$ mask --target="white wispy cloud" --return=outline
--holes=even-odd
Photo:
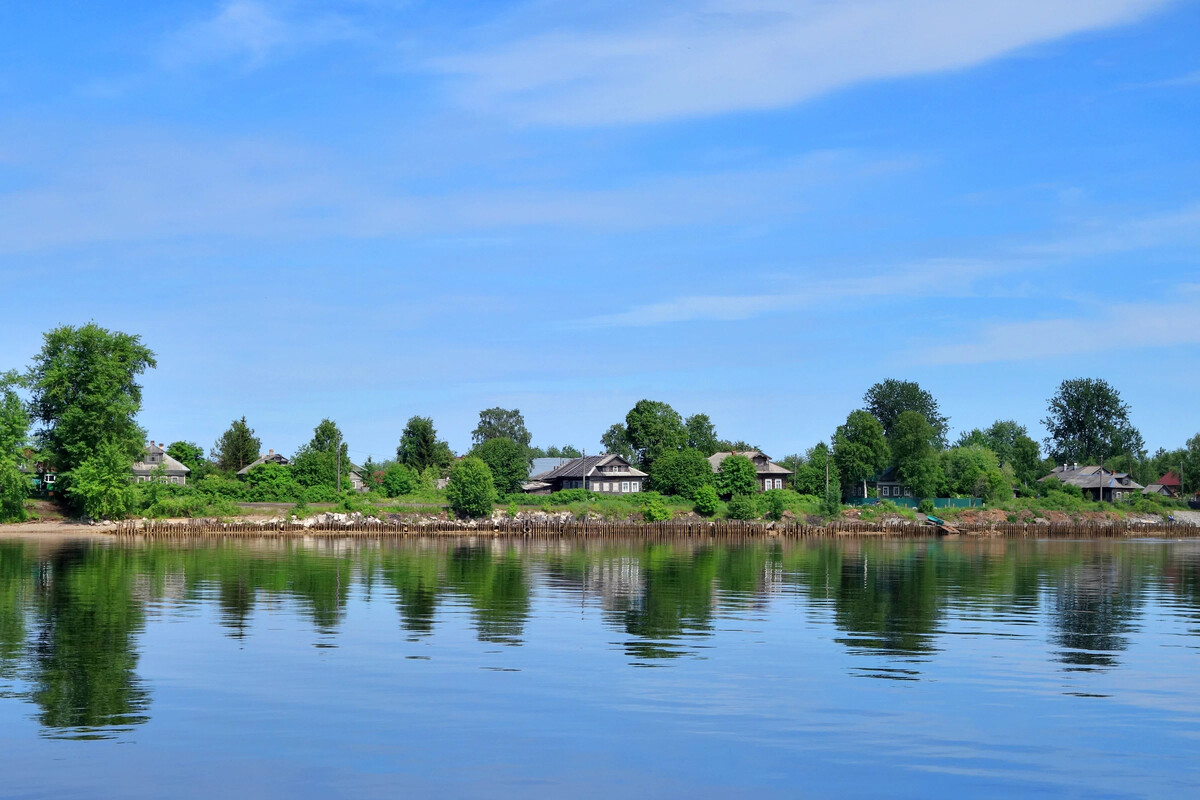
[[[999,323],[988,326],[971,341],[930,347],[920,354],[918,360],[936,364],[971,364],[1053,358],[1103,352],[1121,352],[1145,348],[1200,344],[1200,298],[1192,296],[1158,302],[1110,304],[1091,316]]]
[[[902,157],[870,157],[850,151],[819,151],[753,168],[644,175],[584,187],[551,179],[481,187],[461,186],[439,190],[410,188],[403,176],[367,168],[347,155],[263,138],[197,137],[173,131],[127,128],[90,131],[83,135],[46,128],[34,133],[9,130],[6,158],[33,176],[25,185],[0,194],[0,252],[26,252],[98,242],[156,240],[188,236],[235,236],[269,240],[278,238],[422,236],[490,232],[527,227],[544,227],[620,231],[703,224],[763,224],[794,217],[828,196],[911,168],[913,162]]]
[[[292,18],[271,5],[253,0],[230,0],[220,6],[214,15],[187,25],[169,36],[159,49],[159,54],[164,63],[174,66],[182,66],[227,60],[236,60],[251,68],[260,66],[278,54],[295,51],[301,48],[354,37],[358,33],[344,18],[333,15],[305,18]]]
[[[577,323],[582,327],[647,327],[665,324],[698,321],[730,322],[751,319],[766,315],[810,308],[836,306],[847,302],[881,298],[901,299],[915,297],[959,297],[972,294],[977,280],[1012,269],[1009,265],[946,259],[873,270],[861,278],[806,280],[802,289],[750,295],[704,295],[684,296],[660,302],[636,306],[621,312],[594,316]]]
[[[637,23],[597,30],[591,18],[573,27],[563,24],[514,40],[428,60],[428,68],[457,78],[463,102],[503,113],[525,122],[573,125],[637,123],[786,106],[858,82],[933,73],[973,66],[1027,47],[1082,32],[1128,23],[1165,7],[1168,0],[841,0],[692,0],[667,7],[645,5]]]

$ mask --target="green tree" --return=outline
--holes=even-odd
[[[350,485],[349,480],[351,465],[348,454],[348,445],[343,441],[341,431],[335,423],[328,419],[323,419],[314,430],[313,438],[298,450],[292,462],[292,473],[299,484],[306,488],[321,486],[334,487],[337,492]],[[340,470],[343,483],[342,487],[337,486],[337,481],[340,454]]]
[[[142,388],[136,381],[137,376],[156,366],[154,354],[141,343],[140,337],[106,330],[92,323],[82,327],[62,326],[44,334],[44,346],[35,357],[26,378],[31,395],[32,417],[43,425],[38,435],[60,471],[71,470],[105,451],[106,463],[117,452],[125,462],[126,471],[143,452],[146,433],[134,422],[142,401]]]
[[[529,460],[526,447],[518,442],[506,437],[489,438],[471,450],[471,455],[476,456],[486,464],[491,472],[497,491],[503,494],[519,492],[522,484],[529,478]]]
[[[942,469],[945,476],[946,486],[951,494],[963,496],[977,496],[982,479],[992,471],[999,473],[999,463],[995,453],[983,446],[952,447],[941,454]]]
[[[683,450],[664,453],[652,466],[650,472],[650,484],[654,490],[664,494],[694,499],[698,490],[705,486],[712,486],[715,481],[715,475],[707,458],[701,451],[690,447]]]
[[[826,443],[820,442],[807,450],[796,470],[793,479],[796,492],[826,499],[827,506],[839,505],[842,494],[840,475]],[[829,490],[827,498],[826,487],[826,469],[828,465]]]
[[[935,442],[938,448],[945,447],[949,423],[949,419],[941,414],[937,402],[929,392],[921,388],[917,382],[888,379],[872,386],[864,396],[864,402],[868,411],[881,422],[888,440],[892,437],[895,425],[901,414],[907,411],[917,412],[926,418],[935,431]]]
[[[698,513],[705,516],[711,516],[716,513],[719,507],[719,497],[715,488],[711,485],[704,485],[694,495],[695,508]]]
[[[23,451],[27,443],[29,424],[28,414],[16,390],[21,381],[15,373],[0,374],[0,522],[23,521],[26,517],[24,505],[29,493],[29,478],[19,470],[24,459]]]
[[[292,466],[271,462],[267,462],[250,469],[246,476],[246,484],[254,491],[249,495],[255,502],[294,502],[303,496],[303,488],[296,479]]]
[[[460,517],[475,518],[490,516],[497,498],[497,494],[491,471],[482,460],[474,456],[468,456],[455,464],[450,471],[449,481],[446,489],[447,499],[451,509]]]
[[[714,426],[708,415],[700,413],[687,417],[684,423],[687,433],[686,447],[700,451],[706,458],[720,451],[720,443]]]
[[[883,426],[873,415],[866,411],[857,410],[850,413],[845,424],[838,427],[833,437],[833,461],[841,478],[853,483],[862,482],[865,496],[866,480],[877,474],[889,465],[890,454]]]
[[[126,448],[118,442],[102,442],[95,453],[72,470],[66,492],[89,518],[115,520],[124,518],[134,508],[135,494],[131,478],[131,462]]]
[[[196,443],[185,441],[177,441],[170,444],[166,449],[167,454],[192,470],[191,478],[197,480],[201,478],[206,474],[209,463],[204,457],[204,449]]]
[[[626,427],[620,424],[614,424],[601,436],[601,445],[604,452],[621,456],[632,463],[636,461],[634,449],[628,437]]]
[[[889,438],[891,450],[902,482],[919,498],[936,496],[938,489],[945,480],[937,452],[938,432],[922,413],[915,411],[904,411],[894,421],[892,434]]]
[[[385,494],[389,497],[398,497],[414,493],[421,485],[420,476],[406,465],[394,462],[388,466],[384,472],[382,483]]]
[[[784,490],[780,490],[772,489],[764,494],[765,508],[765,516],[769,519],[776,521],[781,521],[786,510],[786,506]]]
[[[974,429],[961,435],[957,443],[958,447],[973,446],[985,447],[995,453],[1000,465],[1010,465],[1017,481],[1028,487],[1044,474],[1041,470],[1040,448],[1037,442],[1028,436],[1027,428],[1012,420],[998,420],[985,430]]]
[[[247,423],[244,416],[239,420],[232,421],[230,427],[214,444],[211,455],[218,469],[227,473],[235,473],[257,460],[261,454],[261,441]]]
[[[672,407],[665,403],[642,399],[626,415],[626,435],[635,456],[642,469],[648,470],[655,460],[664,453],[681,449],[686,445],[688,436],[681,417]]]
[[[749,458],[739,455],[727,456],[721,463],[719,471],[716,476],[715,484],[722,495],[727,496],[747,495],[756,492],[758,484],[757,471],[753,463]]]
[[[1145,449],[1142,436],[1129,420],[1130,406],[1121,400],[1119,392],[1102,379],[1065,379],[1049,402],[1047,417],[1041,421],[1049,433],[1046,443],[1049,456],[1057,462],[1073,462],[1096,464],[1109,457],[1141,453]]]
[[[741,520],[750,520],[757,519],[759,514],[755,497],[750,494],[736,494],[729,501],[727,505],[727,514],[730,519]]]
[[[473,444],[480,445],[489,440],[497,438],[507,438],[526,448],[530,446],[531,436],[526,427],[524,419],[519,409],[505,409],[497,407],[483,410],[479,415],[479,423],[472,433]]]
[[[420,473],[431,467],[441,473],[448,468],[453,458],[453,454],[448,444],[438,439],[436,430],[430,417],[413,416],[405,426],[397,450],[397,460]]]

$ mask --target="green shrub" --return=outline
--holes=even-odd
[[[382,487],[386,495],[390,498],[411,494],[421,486],[420,476],[408,466],[398,463],[393,463],[387,467],[383,475]]]
[[[780,521],[786,509],[786,504],[784,490],[770,490],[763,495],[763,500],[765,507],[765,516],[774,521]]]
[[[730,519],[745,520],[750,520],[757,519],[759,515],[757,504],[753,495],[747,494],[736,494],[729,500],[727,514]]]
[[[650,482],[655,490],[662,493],[691,499],[703,487],[713,485],[716,478],[710,463],[703,453],[696,449],[686,448],[680,451],[673,451],[665,453],[655,460],[650,469]]]
[[[712,516],[718,510],[720,503],[718,494],[713,486],[709,485],[701,487],[697,492],[694,499],[696,512],[705,516]]]
[[[929,498],[923,498],[918,505],[918,511],[925,514],[933,514],[937,510],[933,500]]]
[[[0,522],[25,521],[27,515],[24,505],[29,493],[30,481],[28,477],[20,471],[14,461],[0,457]]]
[[[491,515],[497,496],[492,475],[486,464],[478,457],[467,456],[452,467],[446,492],[450,508],[460,517],[478,518]]]
[[[749,458],[739,455],[732,455],[725,458],[721,463],[720,469],[716,477],[716,485],[721,494],[725,496],[750,495],[756,491],[758,486],[757,471],[753,463]]]
[[[651,522],[665,521],[671,518],[671,514],[660,497],[654,497],[642,505],[642,516],[644,521]]]
[[[306,503],[333,503],[338,501],[338,494],[332,485],[315,485],[307,488],[298,496]]]
[[[519,512],[519,508],[516,502],[510,501],[508,504],[506,511],[509,518],[515,518]]]
[[[105,442],[98,447],[95,455],[87,459],[70,473],[66,492],[89,518],[96,519],[124,519],[133,508],[135,500],[135,492],[130,477],[131,462],[119,445]]]

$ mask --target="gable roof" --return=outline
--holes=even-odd
[[[567,463],[571,459],[562,457],[541,457],[532,459],[530,474],[532,480],[539,476]]]
[[[143,473],[148,474],[153,472],[161,466],[167,475],[188,475],[192,470],[166,453],[161,446],[152,442],[145,446],[146,456],[140,461],[134,463],[131,468],[134,473]],[[161,464],[150,464],[144,459],[151,456],[161,456]]]
[[[1156,483],[1160,485],[1176,488],[1180,487],[1181,483],[1179,475],[1173,470],[1171,470],[1161,477]]]
[[[239,476],[248,474],[251,469],[269,462],[285,465],[290,463],[288,459],[281,454],[270,451],[267,455],[262,455],[257,459],[236,472]]]
[[[597,456],[588,456],[572,459],[561,465],[545,473],[534,476],[538,481],[551,482],[562,479],[584,478],[598,468],[619,462],[628,468],[620,474],[632,477],[644,477],[648,474],[633,467],[621,456],[613,454],[606,454]]]
[[[723,461],[727,458],[734,455],[744,456],[753,462],[757,456],[767,460],[767,465],[756,470],[760,474],[792,475],[792,471],[772,462],[766,454],[758,450],[747,450],[745,451],[725,451],[716,453],[709,457],[708,460],[714,472],[718,472]]]
[[[1039,483],[1054,477],[1065,483],[1084,489],[1119,488],[1126,489],[1141,489],[1146,488],[1134,481],[1127,473],[1118,473],[1096,465],[1078,466],[1071,465],[1066,467],[1056,466],[1051,473],[1039,479]]]

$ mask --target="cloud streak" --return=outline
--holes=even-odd
[[[734,322],[777,313],[828,306],[849,301],[861,301],[881,298],[942,297],[972,296],[977,280],[1012,270],[1011,265],[949,260],[936,260],[920,264],[881,270],[865,277],[835,280],[817,280],[806,283],[802,290],[748,295],[701,295],[681,297],[666,301],[638,306],[617,313],[594,316],[578,323],[582,327],[648,327],[674,323],[703,321]]]
[[[1200,344],[1200,297],[1156,303],[1146,302],[1110,305],[1092,317],[1064,318],[995,324],[987,327],[974,341],[930,347],[918,359],[933,364],[975,364],[1052,358],[1109,352],[1121,352],[1145,348]]]
[[[461,100],[473,107],[489,108],[527,123],[576,126],[640,123],[785,107],[840,88],[867,81],[928,74],[974,66],[1036,44],[1083,32],[1129,23],[1163,8],[1170,0],[932,0],[800,0],[695,0],[672,5],[673,13],[644,17],[639,24],[608,30],[562,27],[498,45],[428,60],[428,68],[457,79]]]
[[[168,37],[160,49],[160,58],[168,66],[179,67],[230,60],[241,61],[247,68],[258,68],[280,53],[293,52],[301,48],[352,38],[357,35],[356,30],[340,17],[330,16],[300,20],[286,18],[267,4],[253,0],[231,0],[222,5],[215,15],[207,19],[189,24]]]

